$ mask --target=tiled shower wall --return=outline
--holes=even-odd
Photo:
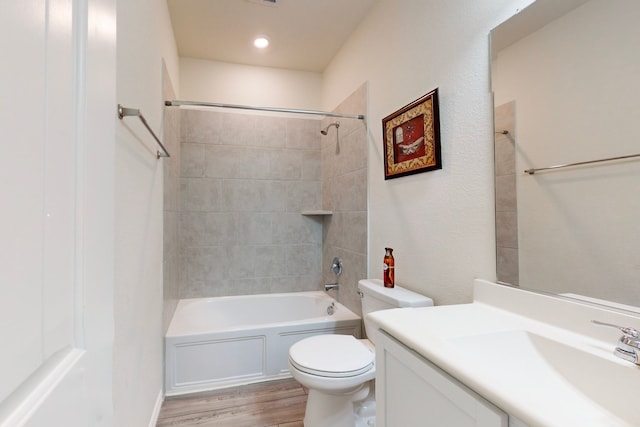
[[[335,282],[336,276],[329,271],[333,257],[339,257],[343,263],[343,271],[339,279],[340,287],[338,291],[331,291],[339,301],[356,313],[361,314],[360,298],[357,293],[357,282],[367,276],[367,132],[365,120],[327,118],[323,120],[323,127],[338,120],[340,125],[337,131],[335,127],[330,128],[327,136],[322,136],[322,181],[323,209],[334,212],[331,216],[326,216],[324,220],[323,236],[323,273],[324,283]],[[357,114],[367,114],[367,85],[364,84],[340,104],[334,112],[352,115]],[[384,253],[380,252],[380,263]]]
[[[515,103],[514,101],[495,107],[495,177],[496,199],[496,230],[497,280],[515,285],[519,285],[519,262],[517,208],[517,200],[515,166]],[[499,133],[506,130],[507,134]]]
[[[322,238],[322,218],[301,216],[301,210],[319,209],[321,205],[322,186],[321,182],[320,121],[316,119],[295,118],[228,112],[181,109],[181,160],[179,238],[180,254],[180,298],[317,290],[321,286]]]
[[[178,229],[180,205],[179,201],[180,179],[180,110],[175,107],[165,107],[164,111],[162,140],[171,157],[162,159],[164,177],[163,182],[164,187],[163,218],[163,331],[166,332],[179,298],[179,252]],[[174,99],[175,95],[167,70],[163,68],[164,99]]]

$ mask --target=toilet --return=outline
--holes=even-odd
[[[398,286],[391,288],[385,288],[381,280],[375,279],[359,280],[358,287],[361,298],[362,314],[368,339],[358,339],[350,335],[319,335],[303,339],[290,347],[288,364],[291,375],[302,385],[309,389],[304,420],[304,427],[347,427],[375,425],[374,381],[375,377],[375,353],[374,340],[377,327],[365,317],[368,313],[386,309],[408,307],[425,307],[433,305],[433,301],[429,298]]]

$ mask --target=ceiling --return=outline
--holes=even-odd
[[[349,36],[357,27],[377,0],[167,0],[179,56],[242,64],[264,66],[315,72],[322,72]],[[270,39],[270,46],[263,50],[253,47],[253,39],[259,35],[263,35]]]

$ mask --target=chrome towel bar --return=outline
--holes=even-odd
[[[128,108],[124,107],[120,104],[118,104],[118,116],[120,120],[128,116],[137,116],[146,128],[151,134],[162,150],[163,151],[157,150],[156,157],[158,159],[162,157],[170,157],[170,155],[162,143],[150,127],[142,114],[139,109]]]
[[[640,157],[640,154],[634,154],[630,155],[606,158],[594,160],[579,162],[567,164],[557,165],[541,168],[533,168],[525,170],[524,173],[532,175],[539,171],[549,170],[582,165],[597,163],[608,161],[618,160],[631,158]]]

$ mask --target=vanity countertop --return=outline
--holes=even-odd
[[[640,367],[614,356],[613,351],[621,333],[613,328],[600,327],[591,323],[591,319],[640,328],[638,317],[586,304],[520,290],[476,279],[474,286],[474,302],[469,304],[387,310],[371,313],[368,317],[388,333],[506,412],[522,420],[530,426],[640,426],[640,414],[637,410],[637,389],[640,384]]]

